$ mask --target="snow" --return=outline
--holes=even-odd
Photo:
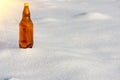
[[[120,23],[120,1],[118,0],[61,0],[63,1],[57,0],[27,0],[30,3],[31,17],[34,24],[34,47],[31,49],[20,49],[18,45],[19,29],[19,23],[21,19],[22,15],[23,5],[25,0],[0,0],[0,38],[0,80],[120,80],[120,51],[119,46],[120,48],[120,27],[119,29]],[[1,5],[3,1],[4,5]]]

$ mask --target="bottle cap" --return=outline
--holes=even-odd
[[[28,6],[30,5],[26,2],[25,4],[24,2],[24,6]]]

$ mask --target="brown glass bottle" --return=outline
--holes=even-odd
[[[22,19],[19,25],[19,47],[22,48],[32,48],[33,46],[33,24],[31,20],[30,15],[29,4],[28,3],[24,3],[24,11],[23,9]]]

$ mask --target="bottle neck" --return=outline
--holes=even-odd
[[[30,13],[29,6],[24,6],[23,14],[23,18],[24,18],[27,17],[25,18],[30,18]]]

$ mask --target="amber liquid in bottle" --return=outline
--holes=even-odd
[[[31,20],[30,15],[29,4],[28,3],[24,3],[24,8],[22,16],[22,19],[19,25],[19,47],[22,48],[32,48],[33,46],[33,22]]]

